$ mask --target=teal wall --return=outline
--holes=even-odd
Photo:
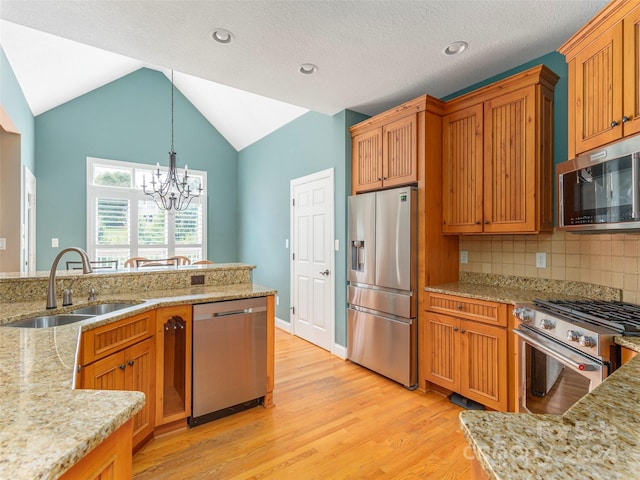
[[[71,246],[86,247],[86,156],[150,164],[167,165],[171,142],[170,129],[170,105],[171,83],[161,72],[144,68],[37,116],[35,120],[35,152],[38,202],[37,211],[37,270],[47,270],[59,250]],[[178,167],[187,163],[191,169],[208,171],[208,257],[217,262],[237,261],[237,152],[176,88],[175,93],[175,149],[178,154]],[[55,249],[50,247],[52,237],[59,238],[61,248]]]
[[[35,174],[35,157],[34,153],[35,137],[35,125],[34,118],[19,84],[5,54],[4,50],[0,47],[0,103],[7,113],[21,134],[21,164],[27,166],[31,172]]]
[[[334,168],[335,208],[335,238],[340,241],[340,250],[335,253],[335,337],[338,344],[346,346],[346,260],[345,253],[346,231],[346,199],[351,189],[351,143],[348,127],[368,117],[348,110],[332,116],[310,112],[289,123],[268,136],[242,150],[239,154],[238,176],[239,180],[239,255],[242,262],[258,265],[253,275],[254,281],[277,289],[280,303],[276,308],[276,317],[289,322],[290,290],[290,249],[285,249],[285,240],[290,238],[290,181],[297,178],[330,168]]]

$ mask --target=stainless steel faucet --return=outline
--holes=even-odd
[[[92,267],[91,267],[88,255],[84,250],[78,247],[68,247],[70,248],[63,249],[55,258],[51,267],[48,286],[46,309],[53,309],[57,308],[55,279],[57,268],[59,261],[64,254],[71,251],[75,251],[80,255],[82,263],[83,274],[93,273]]]

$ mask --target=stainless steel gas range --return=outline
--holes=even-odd
[[[522,322],[514,331],[518,336],[519,371],[518,380],[519,412],[552,413],[562,414],[587,393],[591,391],[619,366],[620,350],[613,340],[618,335],[640,336],[640,306],[616,301],[584,300],[536,300],[532,303],[517,305],[512,314]]]

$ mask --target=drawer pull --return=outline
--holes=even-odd
[[[125,370],[126,366],[126,364],[122,364],[118,367],[122,370]]]
[[[133,361],[135,360],[129,360],[128,363],[129,366],[133,366],[135,362]]]
[[[457,310],[462,310],[463,308],[462,304],[458,304],[457,308],[459,309]]]

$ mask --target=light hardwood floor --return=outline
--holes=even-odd
[[[423,393],[410,391],[398,384],[356,365],[333,356],[327,352],[276,328],[274,409],[258,407],[191,429],[167,434],[153,440],[134,456],[133,467],[134,479],[305,479],[470,479],[470,462],[463,457],[466,444],[458,424],[459,407],[450,403],[446,397],[434,392]]]

